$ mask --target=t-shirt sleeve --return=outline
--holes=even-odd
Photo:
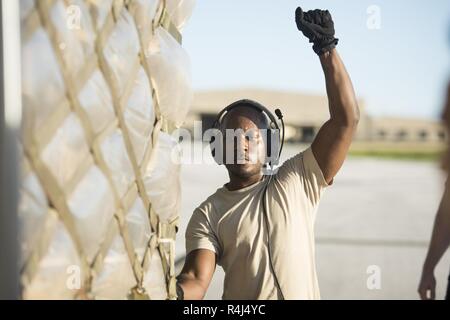
[[[215,233],[207,216],[203,210],[196,208],[193,213],[188,224],[185,235],[186,247],[186,254],[194,250],[199,249],[207,249],[213,251],[218,257],[220,253],[219,243]]]
[[[313,207],[317,205],[325,188],[332,184],[327,183],[310,146],[309,148],[285,161],[280,167],[277,173],[277,180],[286,188],[290,188],[294,189],[298,192],[303,192],[310,201]]]

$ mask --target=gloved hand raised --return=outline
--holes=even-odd
[[[331,15],[328,10],[320,10],[318,9],[305,12],[298,6],[295,13],[295,18],[298,29],[308,38],[310,43],[313,43],[313,50],[319,55],[320,55],[334,48],[338,42],[338,39],[334,37],[335,33],[334,24]]]

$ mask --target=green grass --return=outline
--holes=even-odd
[[[349,153],[350,156],[355,157],[368,157],[390,159],[404,160],[427,161],[439,161],[442,155],[442,151],[421,151],[413,150],[415,151],[405,150],[351,150]]]

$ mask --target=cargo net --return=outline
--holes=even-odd
[[[194,0],[85,0],[21,0],[22,85],[23,115],[21,134],[21,197],[19,205],[22,297],[26,299],[176,299],[174,256],[174,245],[180,202],[179,163],[180,152],[177,143],[170,133],[182,124],[192,99],[188,56],[181,46],[180,33],[194,6]]]

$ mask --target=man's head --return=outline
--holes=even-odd
[[[228,171],[235,176],[245,179],[260,173],[263,166],[266,153],[265,140],[264,134],[269,127],[267,119],[263,112],[247,104],[243,103],[242,105],[238,105],[225,114],[224,118],[222,119],[220,129],[222,133],[224,141],[223,146],[223,152],[225,161],[225,165]]]

